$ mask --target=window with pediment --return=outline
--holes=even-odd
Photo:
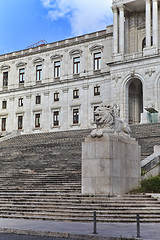
[[[96,71],[100,71],[102,66],[101,65],[102,54],[104,46],[102,45],[93,45],[93,46],[89,48],[91,49],[89,49],[91,54],[93,55],[93,70]]]

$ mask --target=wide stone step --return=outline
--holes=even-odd
[[[78,215],[76,216],[84,215],[93,216],[93,209],[87,210],[83,211],[85,210],[79,209],[71,210],[65,209],[67,210],[62,210],[54,209],[56,210],[50,209],[31,208],[26,208],[24,207],[23,209],[19,208],[7,208],[3,207],[1,208],[0,209],[0,214],[5,213],[9,214],[22,213],[27,213],[31,212],[32,214],[36,212],[39,214],[43,213],[42,214],[47,216],[51,214],[52,215],[68,215]],[[97,215],[98,217],[101,216],[105,217],[112,216],[112,217],[117,216],[123,216],[125,217],[129,215],[130,216],[135,216],[138,212],[143,219],[145,217],[148,218],[151,216],[156,218],[158,217],[159,219],[160,215],[160,211],[157,212],[155,208],[155,210],[150,210],[147,212],[146,213],[146,209],[141,210],[137,209],[138,210],[133,209],[129,211],[122,211],[117,209],[116,211],[112,210],[99,210],[97,211]]]
[[[38,204],[52,204],[57,205],[55,204],[62,205],[68,205],[66,206],[73,205],[73,204],[77,206],[78,205],[82,206],[89,205],[97,205],[105,207],[115,207],[120,206],[127,207],[125,206],[139,207],[146,206],[144,207],[151,206],[155,206],[160,207],[160,203],[159,202],[151,201],[146,201],[143,203],[142,203],[139,201],[117,201],[110,200],[112,201],[98,200],[86,200],[78,199],[80,200],[72,199],[58,199],[48,198],[43,199],[42,197],[40,198],[34,197],[36,198],[31,197],[33,198],[16,197],[6,198],[2,197],[4,198],[0,198],[1,202],[1,204],[9,202],[16,203],[25,204],[29,204],[33,203]]]
[[[34,215],[30,216],[22,214],[14,214],[6,215],[8,214],[4,214],[0,215],[1,218],[9,218],[26,219],[43,220],[67,221],[70,221],[75,222],[73,221],[80,222],[93,222],[93,217],[86,217],[86,218],[82,216],[83,217],[74,217],[66,216],[58,217],[42,216],[38,216]],[[135,217],[131,218],[128,217],[124,218],[110,218],[108,217],[104,219],[97,219],[97,222],[101,222],[108,223],[106,222],[114,223],[118,222],[123,223],[131,223],[136,222],[136,218]],[[140,222],[145,223],[158,223],[160,222],[160,218],[145,218],[140,220],[142,221]]]
[[[155,204],[160,206],[160,203],[155,200],[146,200],[148,199],[143,200],[143,204],[141,201],[137,200],[138,201],[128,200],[118,200],[110,199],[112,200],[102,199],[85,199],[67,198],[63,198],[50,196],[28,196],[26,197],[22,195],[14,195],[10,196],[6,195],[7,196],[2,195],[4,196],[0,196],[0,200],[2,204],[2,202],[7,200],[9,201],[15,201],[22,202],[20,201],[31,202],[39,202],[48,203],[46,202],[57,203],[66,204],[67,201],[67,204],[73,203],[78,204],[83,204],[83,205],[91,203],[94,204],[102,204],[106,206],[111,205],[109,206],[117,204],[118,205],[137,205],[139,206],[148,204]]]
[[[106,204],[88,204],[84,205],[78,204],[70,204],[52,203],[51,201],[51,203],[37,202],[19,202],[13,201],[15,202],[6,203],[6,202],[1,204],[0,207],[4,207],[13,208],[19,207],[17,208],[29,208],[52,209],[69,209],[74,210],[81,209],[85,210],[94,209],[98,209],[113,210],[116,208],[120,210],[124,210],[135,209],[146,209],[148,212],[148,209],[157,209],[158,212],[160,210],[160,206],[155,205],[155,204],[137,205],[138,204],[130,205],[132,204],[123,206],[119,204],[114,204],[106,206],[104,205]]]
[[[94,219],[93,218],[93,211],[91,212],[83,212],[85,213],[79,212],[56,212],[58,211],[52,212],[36,211],[36,209],[33,213],[33,211],[23,211],[23,212],[17,209],[15,212],[10,210],[6,211],[0,210],[0,215],[6,214],[10,215],[17,214],[21,214],[29,216],[33,216],[38,215],[36,216],[51,217],[63,217],[61,216],[67,217],[65,216],[72,217],[79,217],[84,218],[86,217]],[[100,219],[113,218],[117,219],[118,218],[132,218],[130,219],[136,218],[136,213],[123,214],[117,213],[105,213],[107,212],[102,213],[101,211],[97,212],[97,217],[100,221]],[[151,219],[155,218],[160,219],[160,214],[147,213],[149,214],[140,213],[140,218],[143,219]]]

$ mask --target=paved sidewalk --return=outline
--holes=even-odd
[[[136,223],[129,224],[123,223],[97,223],[97,233],[95,236],[93,233],[93,223],[68,222],[45,221],[41,220],[34,220],[12,219],[4,219],[0,218],[0,232],[9,233],[25,234],[45,236],[64,237],[69,237],[75,239],[113,239],[113,240],[117,237],[121,239],[123,238],[130,239],[136,238],[137,234],[136,229]],[[141,225],[141,239],[150,240],[160,240],[160,223],[156,223],[150,224],[146,223]]]

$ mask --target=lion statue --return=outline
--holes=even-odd
[[[94,137],[102,137],[104,133],[111,133],[120,134],[124,135],[125,134],[129,135],[131,132],[130,128],[127,122],[124,121],[120,119],[119,115],[120,111],[119,106],[116,104],[112,105],[114,106],[106,105],[100,105],[99,108],[98,106],[94,112],[95,116],[95,120],[97,128],[93,130],[92,129],[91,136]]]

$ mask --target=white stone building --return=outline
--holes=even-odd
[[[113,0],[113,14],[114,22],[113,26],[108,26],[105,30],[82,36],[7,54],[0,56],[0,124],[1,136],[18,130],[24,133],[32,133],[65,130],[92,128],[94,125],[94,109],[102,103],[109,104],[119,104],[121,118],[126,119],[132,124],[143,122],[143,123],[159,121],[160,100],[160,86],[159,82],[160,76],[160,53],[159,46],[160,34],[159,27],[160,25],[158,0]]]

